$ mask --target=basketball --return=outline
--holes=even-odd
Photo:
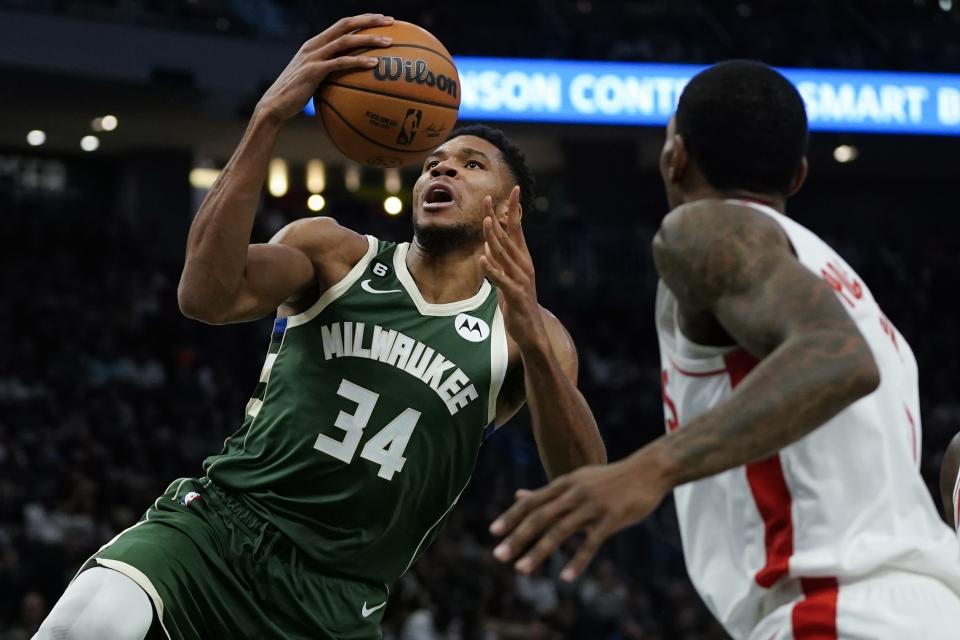
[[[357,33],[392,37],[392,46],[375,50],[380,62],[375,68],[333,73],[322,83],[314,99],[316,110],[331,141],[346,156],[364,165],[374,167],[396,167],[417,163],[446,139],[455,124],[461,99],[459,75],[449,53],[440,41],[423,28],[407,22],[397,21],[390,26],[365,29]],[[365,54],[371,49],[352,51],[352,55]]]

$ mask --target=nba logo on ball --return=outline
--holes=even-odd
[[[419,126],[422,115],[422,111],[418,109],[408,109],[396,141],[399,145],[410,145],[413,141]]]
[[[317,113],[331,141],[346,156],[365,165],[375,167],[394,167],[421,162],[442,140],[440,132],[451,131],[456,121],[460,104],[459,75],[449,53],[440,41],[427,31],[410,23],[395,21],[392,25],[361,30],[357,34],[387,36],[392,39],[392,45],[376,50],[379,63],[376,67],[332,73],[320,86],[314,100]]]

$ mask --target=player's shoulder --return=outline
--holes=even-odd
[[[368,251],[369,244],[367,237],[339,224],[334,218],[325,216],[316,216],[293,221],[276,233],[270,242],[289,246],[299,249],[313,259],[336,256],[354,262],[358,260]]]
[[[786,239],[782,229],[771,217],[748,205],[717,199],[701,199],[678,206],[665,216],[654,239],[654,248],[661,250],[689,250],[716,246],[716,242],[733,241],[759,244],[765,246],[786,244]]]

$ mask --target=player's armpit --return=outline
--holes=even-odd
[[[760,362],[727,400],[654,444],[648,455],[660,453],[675,486],[766,457],[809,433],[879,385],[879,373],[870,348],[830,287],[797,260],[778,225],[761,213],[745,207],[717,201],[702,201],[683,206],[668,216],[654,243],[654,257],[661,275],[684,308],[709,312],[732,338]]]

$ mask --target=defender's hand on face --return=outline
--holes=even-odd
[[[487,195],[484,200],[484,212],[483,229],[486,242],[484,255],[480,256],[480,263],[487,277],[502,291],[504,302],[503,309],[505,325],[510,335],[522,347],[544,340],[546,336],[536,292],[535,272],[530,254],[526,244],[521,224],[520,188],[516,185],[509,195],[506,228],[501,224],[494,209],[492,197]]]
[[[561,578],[568,582],[575,580],[591,561],[604,541],[616,532],[647,517],[663,499],[666,489],[657,483],[647,481],[631,470],[627,460],[615,464],[587,466],[565,475],[536,491],[519,490],[515,504],[495,520],[490,528],[492,534],[506,537],[494,550],[495,559],[508,563],[524,553],[513,565],[519,573],[529,574],[566,540],[581,530],[586,534],[574,556],[562,571]]]
[[[319,85],[329,73],[340,70],[370,68],[377,66],[378,58],[367,55],[350,56],[343,53],[362,48],[382,48],[390,45],[390,38],[372,35],[360,35],[351,33],[361,29],[385,26],[393,23],[393,18],[377,14],[366,14],[342,19],[321,33],[305,42],[291,61],[258,103],[256,110],[279,123],[291,118],[302,110],[316,91]]]

